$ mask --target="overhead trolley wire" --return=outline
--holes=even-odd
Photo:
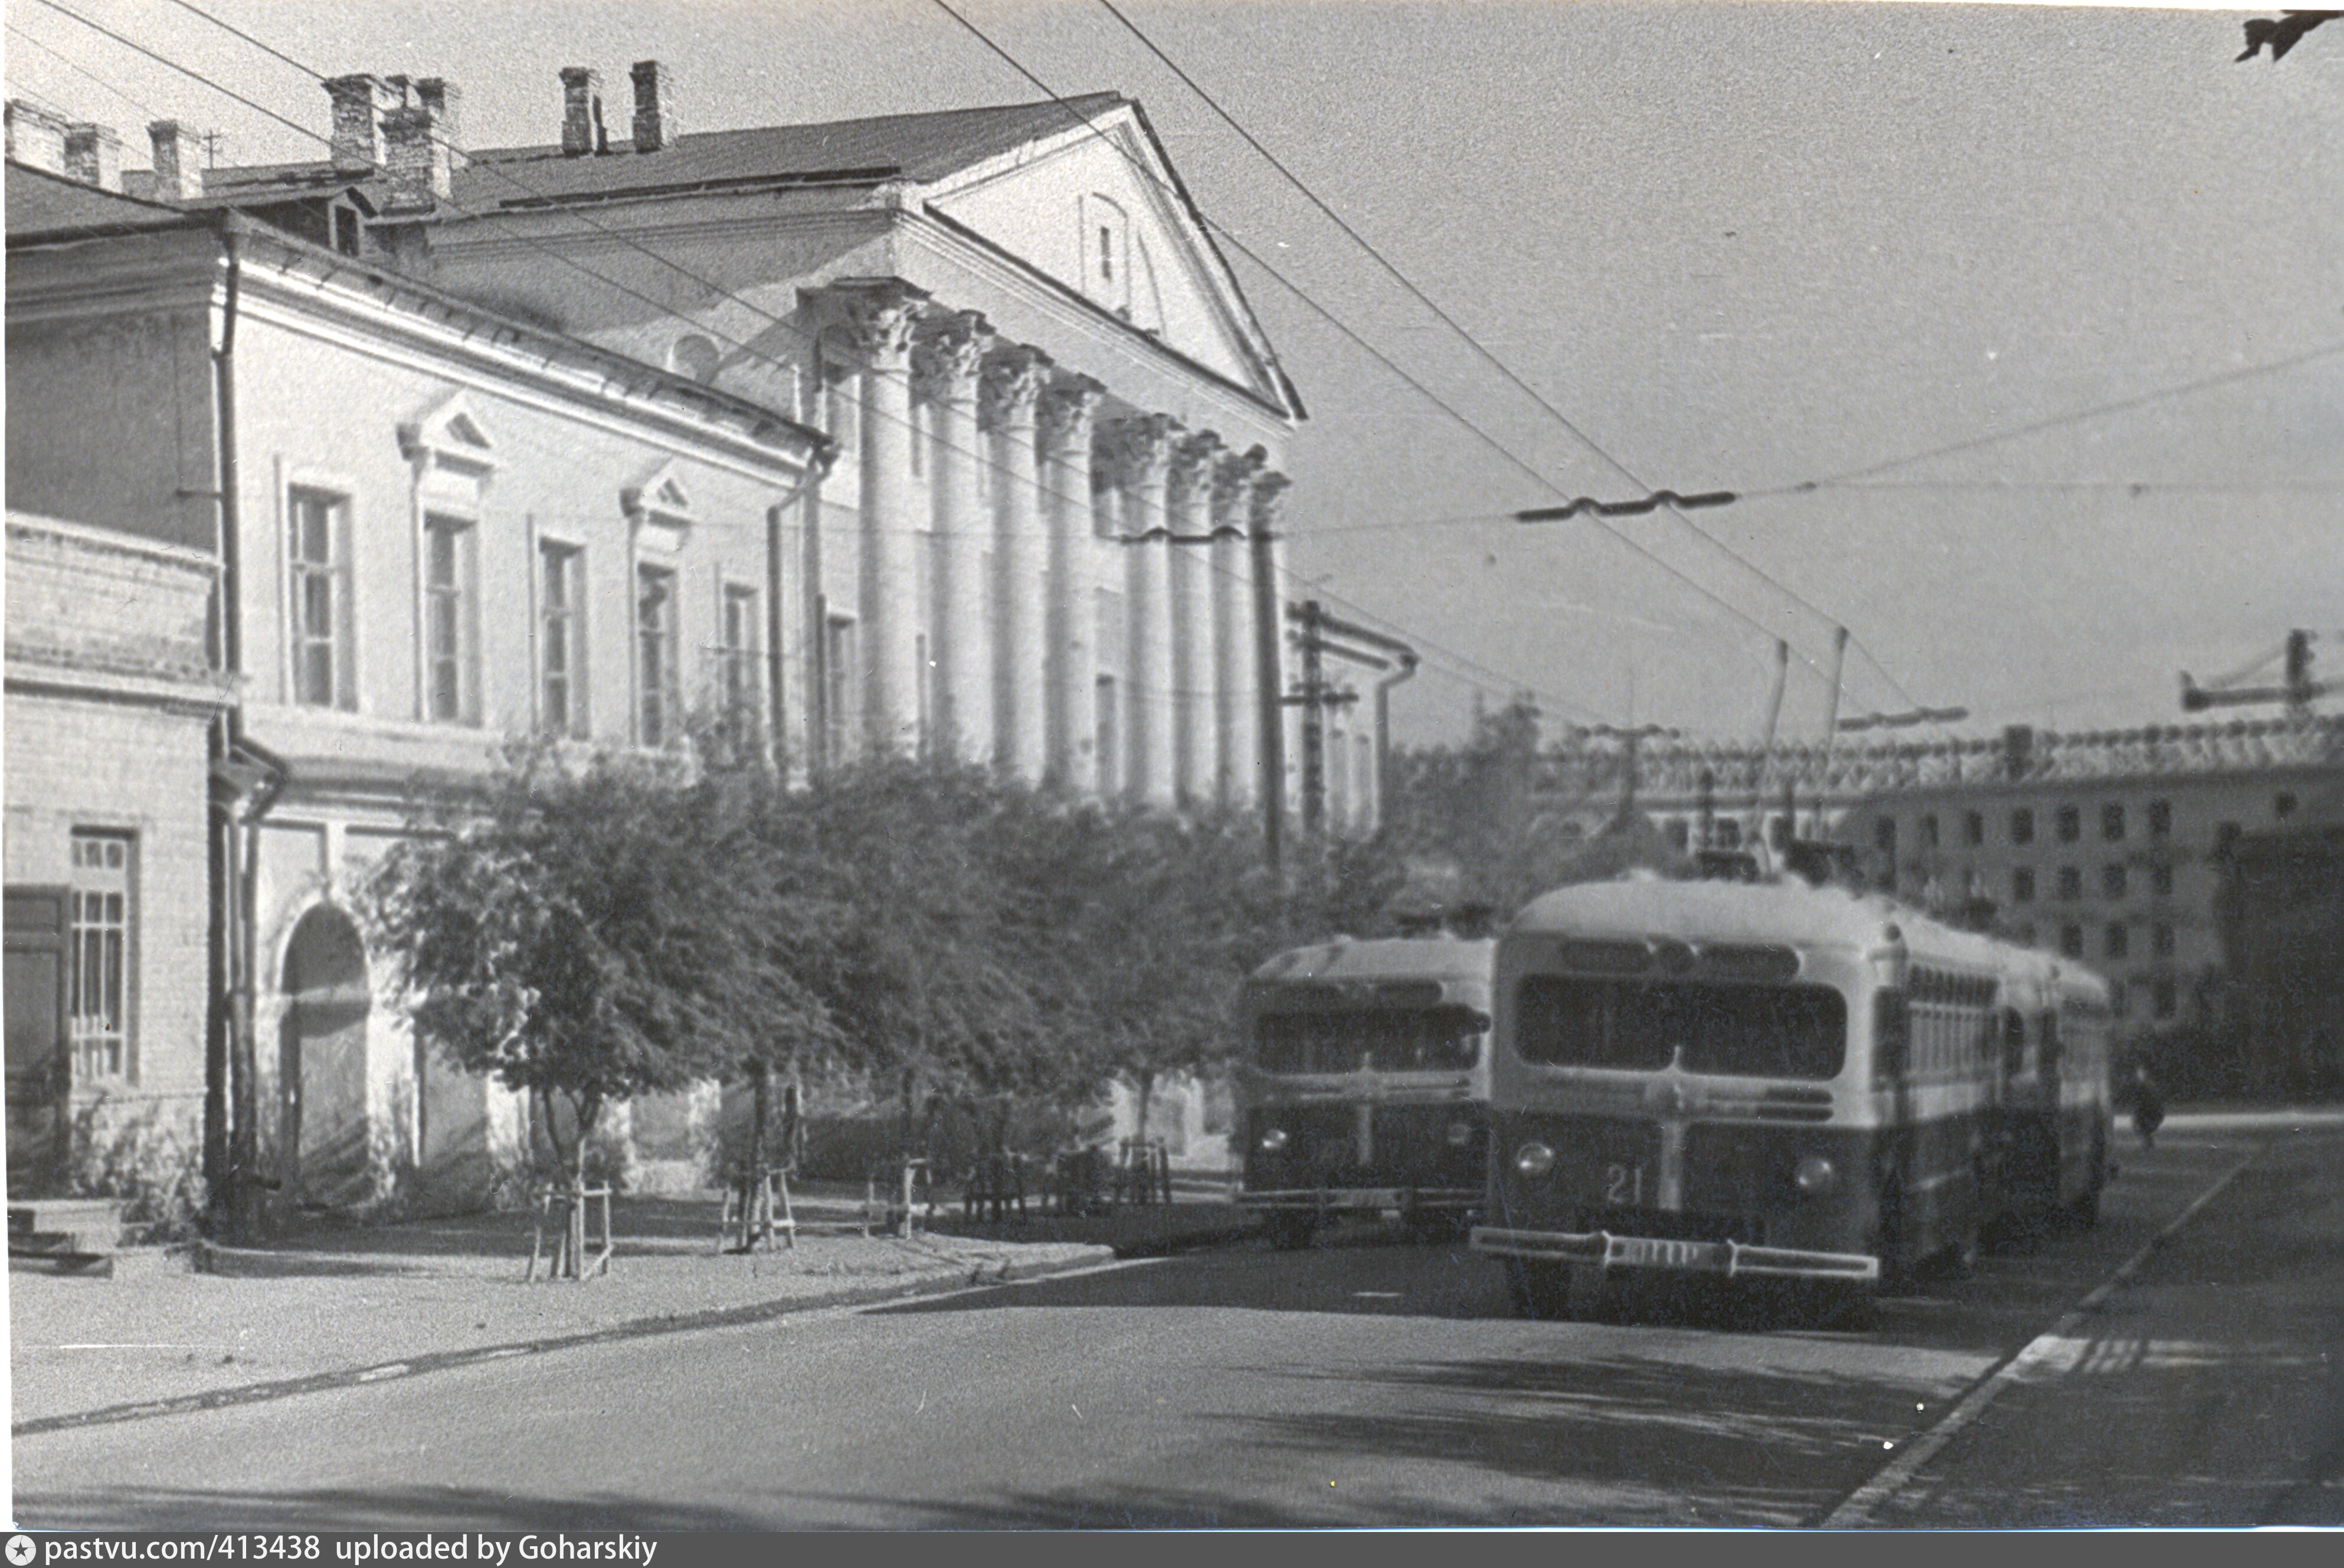
[[[1200,222],[1214,235],[1263,271],[1316,315],[1449,417],[1544,489],[1561,496],[1561,487],[1414,377],[1222,225],[1199,214]],[[1020,75],[1086,125],[1093,134],[1136,165],[1137,161],[1043,79],[945,0],[933,0],[936,6]],[[1619,542],[1744,624],[1771,640],[1780,640],[1780,634],[1625,534],[1597,519],[1596,526]],[[1801,661],[1821,677],[1821,670],[1803,650],[1798,650]],[[1916,707],[1912,698],[1896,686],[1901,700]],[[1819,617],[1824,612],[1807,607]]]
[[[1271,152],[1110,0],[1097,0],[1103,7],[1301,195],[1472,351],[1591,451],[1638,489],[1648,489],[1646,483],[1459,322]],[[1737,498],[1729,491],[1686,497],[1663,488],[1637,501],[1607,503],[1578,497],[1565,509],[1537,509],[1516,515],[1521,522],[1560,521],[1579,513],[1601,517],[1646,514],[1659,508],[1705,542],[1818,619],[1837,629],[1840,621],[1682,514],[1683,507],[1726,505]],[[1856,638],[1851,641],[1909,707],[1920,706]],[[1598,526],[1625,542],[1625,536],[1598,522]]]
[[[2131,411],[2157,402],[2293,369],[2344,351],[2344,342],[2332,342],[2275,359],[2218,372],[2209,376],[1934,447],[1830,475],[1769,489],[1745,492],[1748,499],[1804,493],[1829,488],[1853,486],[1853,482],[1924,461],[1981,449],[2117,413]]]

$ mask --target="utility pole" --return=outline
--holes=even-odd
[[[1407,642],[1329,614],[1316,600],[1288,607],[1287,618],[1298,625],[1295,642],[1302,656],[1302,677],[1297,691],[1284,697],[1284,704],[1304,709],[1302,813],[1305,831],[1315,842],[1323,831],[1326,786],[1325,718],[1326,710],[1354,705],[1360,700],[1358,692],[1331,690],[1325,675],[1324,656],[1331,652],[1349,663],[1385,673],[1378,684],[1376,712],[1378,771],[1375,786],[1379,804],[1387,796],[1389,688],[1414,674],[1420,659]]]
[[[1275,885],[1283,887],[1284,791],[1285,773],[1284,697],[1278,592],[1270,507],[1258,496],[1249,518],[1248,542],[1250,555],[1258,720],[1259,782],[1266,861]]]

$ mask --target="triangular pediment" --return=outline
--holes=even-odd
[[[1092,116],[1088,125],[1053,131],[931,183],[922,193],[927,207],[1050,278],[1098,309],[1282,409],[1297,412],[1265,333],[1136,105],[1125,103]]]
[[[636,524],[641,535],[671,549],[680,547],[682,538],[696,521],[692,497],[682,478],[680,462],[669,459],[620,492],[622,511]]]
[[[410,461],[483,476],[501,464],[498,444],[471,405],[468,394],[460,391],[429,407],[416,418],[400,423],[397,430],[402,452]]]

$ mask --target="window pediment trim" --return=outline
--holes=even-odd
[[[497,442],[471,404],[469,394],[459,391],[433,405],[415,419],[397,426],[401,454],[419,470],[419,477],[438,470],[484,483],[503,462]]]
[[[680,551],[697,518],[689,490],[683,482],[679,460],[670,459],[620,491],[621,505],[635,533],[639,547],[669,552]]]

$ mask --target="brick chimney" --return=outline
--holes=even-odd
[[[673,143],[679,132],[672,105],[672,74],[657,60],[635,62],[631,70],[634,94],[633,137],[635,149],[640,153],[655,152]]]
[[[564,96],[561,147],[565,157],[590,156],[606,149],[599,72],[589,67],[572,66],[560,70]]]
[[[74,124],[64,132],[64,169],[68,178],[117,194],[122,188],[120,137],[109,127],[94,124]]]
[[[380,166],[384,152],[377,123],[378,110],[393,106],[385,85],[370,75],[358,74],[328,79],[324,85],[333,103],[329,142],[331,162],[337,169],[355,172]]]
[[[11,99],[5,103],[5,155],[7,159],[61,177],[65,175],[65,137],[71,122],[26,101]]]
[[[157,120],[149,125],[157,200],[180,203],[203,195],[203,174],[197,154],[197,138],[175,120]]]
[[[432,116],[436,134],[443,143],[449,144],[451,167],[462,167],[464,160],[454,146],[459,140],[459,116],[461,94],[455,86],[441,77],[418,79],[413,85],[416,103]]]
[[[433,110],[422,102],[404,103],[382,114],[380,125],[384,148],[384,176],[389,187],[380,208],[386,213],[427,211],[451,196],[451,157],[445,131]]]

